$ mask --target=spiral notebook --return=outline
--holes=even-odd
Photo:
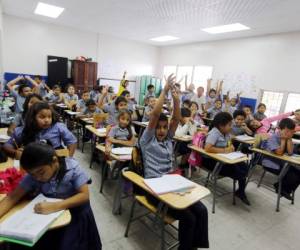
[[[34,206],[38,203],[46,201],[49,202],[55,202],[60,200],[58,199],[48,198],[41,194],[40,194],[27,205],[22,209],[15,213],[0,224],[0,240],[11,242],[27,246],[33,246],[42,236],[46,232],[49,227],[64,211],[57,212],[46,215],[38,214],[34,212]]]

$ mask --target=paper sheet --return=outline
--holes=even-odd
[[[131,147],[116,147],[118,148],[113,148],[111,152],[112,154],[119,155],[131,155],[132,153],[133,148]]]
[[[240,152],[233,152],[231,153],[226,153],[228,154],[224,153],[220,153],[217,155],[219,155],[226,158],[230,160],[235,160],[246,156],[246,155]]]

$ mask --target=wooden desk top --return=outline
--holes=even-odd
[[[123,156],[119,155],[116,155],[111,153],[110,155],[111,159],[121,162],[131,161],[129,160],[131,159],[125,159],[121,157]],[[103,153],[105,153],[105,145],[101,144],[98,144],[96,147],[97,149]]]
[[[105,133],[101,133],[95,128],[91,125],[86,125],[85,128],[98,137],[106,137],[106,131]]]
[[[294,165],[300,165],[300,157],[294,157],[287,155],[281,155],[283,156],[277,155],[268,151],[256,148],[253,148],[252,151],[263,154],[265,156],[271,157],[280,160],[282,160]]]
[[[93,124],[94,123],[94,119],[92,117],[90,118],[86,117],[84,118],[79,118],[79,120],[86,124]]]
[[[122,173],[124,177],[134,183],[148,192],[151,193],[161,201],[171,207],[175,209],[182,210],[192,205],[210,194],[210,191],[206,188],[195,183],[195,188],[191,189],[191,193],[186,193],[183,195],[181,195],[177,193],[169,193],[161,195],[156,195],[148,188],[144,182],[142,177],[133,172],[129,171],[126,171]]]
[[[247,156],[243,157],[233,160],[228,159],[215,153],[209,153],[207,152],[202,148],[197,147],[193,145],[189,145],[188,147],[193,150],[199,153],[215,160],[221,162],[225,164],[235,164],[247,161],[248,160],[249,160]]]
[[[71,215],[69,210],[67,210],[62,214],[50,225],[49,229],[55,229],[68,225],[71,221]],[[0,223],[4,221],[4,220],[12,215],[27,205],[30,201],[26,200],[24,200],[20,202],[7,213],[0,219]],[[0,201],[5,198],[5,195],[1,194],[0,197]]]
[[[192,136],[174,136],[173,139],[180,142],[191,142],[192,140]]]

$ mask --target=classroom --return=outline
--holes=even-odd
[[[217,250],[300,250],[300,195],[298,189],[300,182],[300,55],[300,0],[97,0],[0,0],[0,250],[167,250],[171,249],[186,250],[206,249]]]

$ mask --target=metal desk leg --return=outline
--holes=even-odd
[[[118,163],[117,161],[116,165],[117,164],[116,168],[118,168],[118,177],[117,184],[114,196],[113,205],[112,213],[116,215],[119,214],[120,216],[121,212],[121,203],[124,180],[122,176],[122,169],[124,165],[122,163]],[[114,171],[115,170],[112,170],[112,174]]]
[[[94,155],[96,146],[97,137],[93,135],[92,141],[91,144],[91,153],[90,164],[90,168],[92,168],[93,160]]]
[[[213,181],[213,200],[212,213],[215,213],[216,194],[217,182],[218,176],[222,168],[222,164],[219,162],[217,162],[212,172],[211,177]]]
[[[290,166],[289,167],[289,163],[285,163],[278,177],[279,186],[278,191],[277,197],[276,212],[277,212],[281,211],[279,210],[280,202],[282,187],[282,180],[285,176],[288,171]]]

